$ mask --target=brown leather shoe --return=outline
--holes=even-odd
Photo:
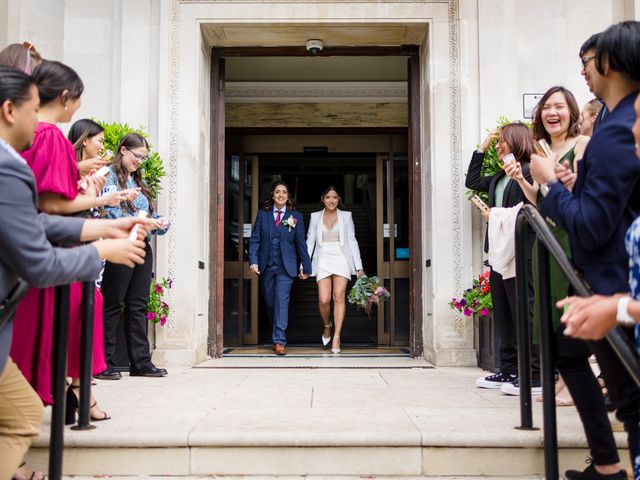
[[[275,344],[273,348],[276,355],[281,355],[279,356],[286,355],[286,350],[284,345],[279,344]]]

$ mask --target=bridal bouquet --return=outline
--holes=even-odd
[[[348,299],[349,303],[355,304],[360,308],[364,309],[370,317],[373,304],[379,305],[386,299],[390,297],[390,294],[387,289],[380,285],[380,279],[376,276],[369,277],[363,276],[358,278],[348,294]]]

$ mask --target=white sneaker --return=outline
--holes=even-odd
[[[510,395],[519,396],[520,392],[519,381],[517,380],[509,384],[505,384],[501,386],[501,392],[505,394]],[[542,395],[542,388],[539,384],[539,382],[534,382],[534,385],[531,389],[531,395]]]
[[[485,377],[480,377],[476,380],[476,384],[479,388],[496,389],[500,389],[503,385],[510,384],[517,380],[517,376],[510,374],[504,374],[498,371],[498,373]]]

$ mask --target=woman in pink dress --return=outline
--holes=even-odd
[[[34,71],[33,75],[39,91],[41,101],[38,124],[35,133],[32,147],[21,153],[34,173],[39,194],[38,201],[40,210],[49,214],[68,215],[87,211],[93,208],[119,202],[126,198],[120,191],[108,197],[97,197],[103,182],[93,177],[86,177],[87,187],[80,190],[75,154],[71,144],[55,124],[61,122],[69,122],[80,105],[80,99],[84,86],[76,72],[69,67],[58,62],[44,60]],[[46,405],[52,404],[51,379],[51,365],[54,294],[54,288],[32,288],[18,307],[11,350],[12,358]],[[68,375],[74,380],[67,394],[68,420],[73,423],[75,416],[74,408],[77,403],[77,389],[80,365],[80,336],[82,320],[81,307],[82,283],[75,283],[70,286],[69,320]],[[102,297],[96,289],[94,308],[93,373],[97,374],[106,368],[103,341]],[[111,418],[98,408],[96,401],[91,398],[91,416],[93,420],[105,420]]]

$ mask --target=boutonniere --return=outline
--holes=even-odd
[[[282,220],[281,224],[287,227],[289,232],[294,228],[295,228],[297,224],[297,220],[294,216],[290,216]]]

